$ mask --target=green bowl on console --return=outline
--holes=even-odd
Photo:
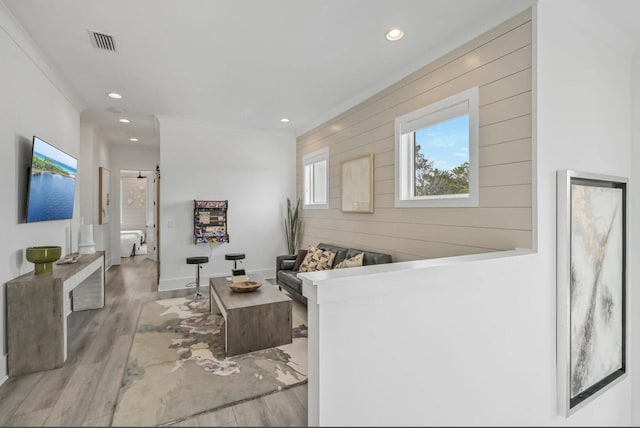
[[[59,259],[61,255],[61,246],[38,246],[36,247],[28,247],[26,250],[26,260],[35,264],[35,275],[48,274],[53,273],[53,263]]]

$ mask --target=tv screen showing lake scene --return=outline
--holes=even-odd
[[[78,160],[40,139],[34,136],[33,141],[33,152],[28,194],[27,215],[27,222],[31,222],[66,219],[71,219],[73,215],[74,195]]]

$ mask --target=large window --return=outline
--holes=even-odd
[[[396,174],[395,207],[457,207],[478,206],[478,91],[476,87],[430,105],[396,119]]]
[[[327,209],[329,206],[328,184],[329,170],[329,149],[325,148],[307,155],[303,157],[303,166],[304,198],[303,208],[320,209]]]

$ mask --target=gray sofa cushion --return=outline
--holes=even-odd
[[[390,254],[386,254],[349,248],[346,254],[346,258],[350,258],[360,253],[364,253],[363,267],[364,266],[372,265],[376,264],[391,263],[392,258]]]
[[[293,270],[295,264],[295,260],[283,260],[281,263],[281,269],[286,270]]]
[[[297,277],[297,272],[290,270],[281,270],[277,272],[277,279],[282,282],[286,283],[289,286],[295,290],[300,293],[302,292],[302,280]]]

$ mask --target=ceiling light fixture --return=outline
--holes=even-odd
[[[387,31],[386,35],[385,36],[387,40],[392,41],[397,41],[403,38],[404,36],[404,31],[397,27],[394,27]]]
[[[281,117],[280,122],[284,123],[288,123],[291,121],[287,118],[282,118]]]
[[[133,142],[137,142],[140,140],[137,138],[130,138],[129,140]]]
[[[124,123],[130,123],[130,120],[125,118],[121,118],[120,120],[119,118],[119,122]]]
[[[111,98],[115,99],[119,99],[123,98],[121,94],[114,92],[110,92],[106,94]]]

